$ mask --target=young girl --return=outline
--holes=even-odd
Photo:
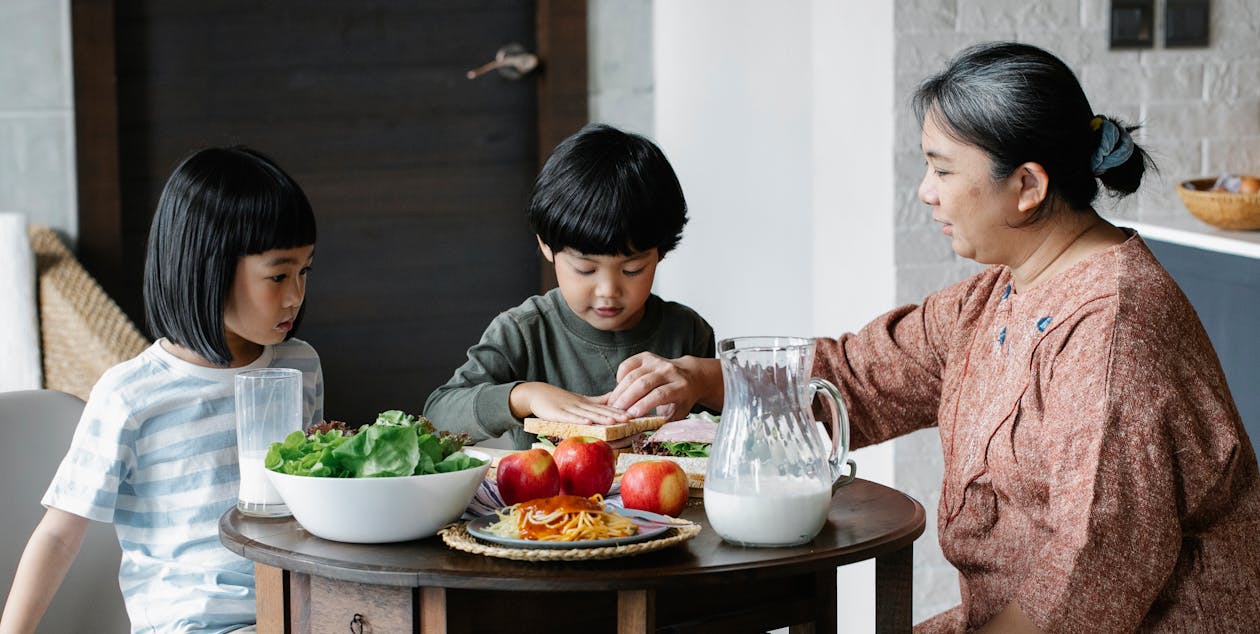
[[[219,542],[217,520],[236,503],[239,479],[234,410],[234,374],[245,369],[291,367],[304,373],[304,419],[308,425],[322,419],[322,378],[319,360],[311,346],[291,337],[302,317],[307,275],[311,267],[317,230],[309,202],[297,183],[265,156],[249,149],[235,147],[200,150],[182,162],[164,187],[151,228],[146,261],[144,294],[147,322],[157,342],[138,356],[107,371],[94,387],[69,450],[43,500],[48,511],[31,538],[20,561],[0,625],[0,632],[33,632],[79,550],[89,520],[114,523],[123,550],[119,581],[134,632],[227,632],[255,623],[253,563],[227,551]]]

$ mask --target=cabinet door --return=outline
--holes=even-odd
[[[1220,360],[1231,392],[1253,445],[1260,444],[1260,260],[1239,256],[1224,254],[1152,240],[1147,240],[1148,246],[1181,287],[1198,313]]]

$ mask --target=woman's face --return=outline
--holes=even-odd
[[[921,146],[926,159],[927,169],[919,188],[919,198],[932,208],[932,220],[943,224],[942,232],[951,238],[953,250],[959,255],[985,264],[1009,263],[1015,254],[1020,231],[1013,227],[1021,222],[1024,216],[1018,209],[1020,194],[1020,179],[1018,174],[996,182],[991,175],[992,162],[983,150],[952,138],[938,123],[934,114],[930,111],[925,117],[921,138]]]

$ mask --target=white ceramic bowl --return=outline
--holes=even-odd
[[[298,523],[311,534],[329,540],[357,543],[378,543],[406,541],[432,536],[441,527],[459,518],[475,494],[489,467],[491,457],[473,449],[464,449],[465,453],[486,462],[482,466],[455,472],[403,477],[363,478],[330,478],[288,475],[268,470],[267,475]]]

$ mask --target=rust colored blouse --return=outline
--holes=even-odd
[[[1053,279],[1020,294],[1013,291],[1009,269],[1000,265],[928,297],[922,305],[897,308],[854,334],[819,341],[814,374],[835,380],[848,402],[855,447],[875,443],[934,425],[939,429],[946,465],[937,522],[942,550],[960,574],[961,605],[917,626],[917,632],[960,631],[980,627],[1013,601],[1045,632],[1251,631],[1260,626],[1260,483],[1257,462],[1209,340],[1188,300],[1135,233],[1125,242],[1090,257]]]

